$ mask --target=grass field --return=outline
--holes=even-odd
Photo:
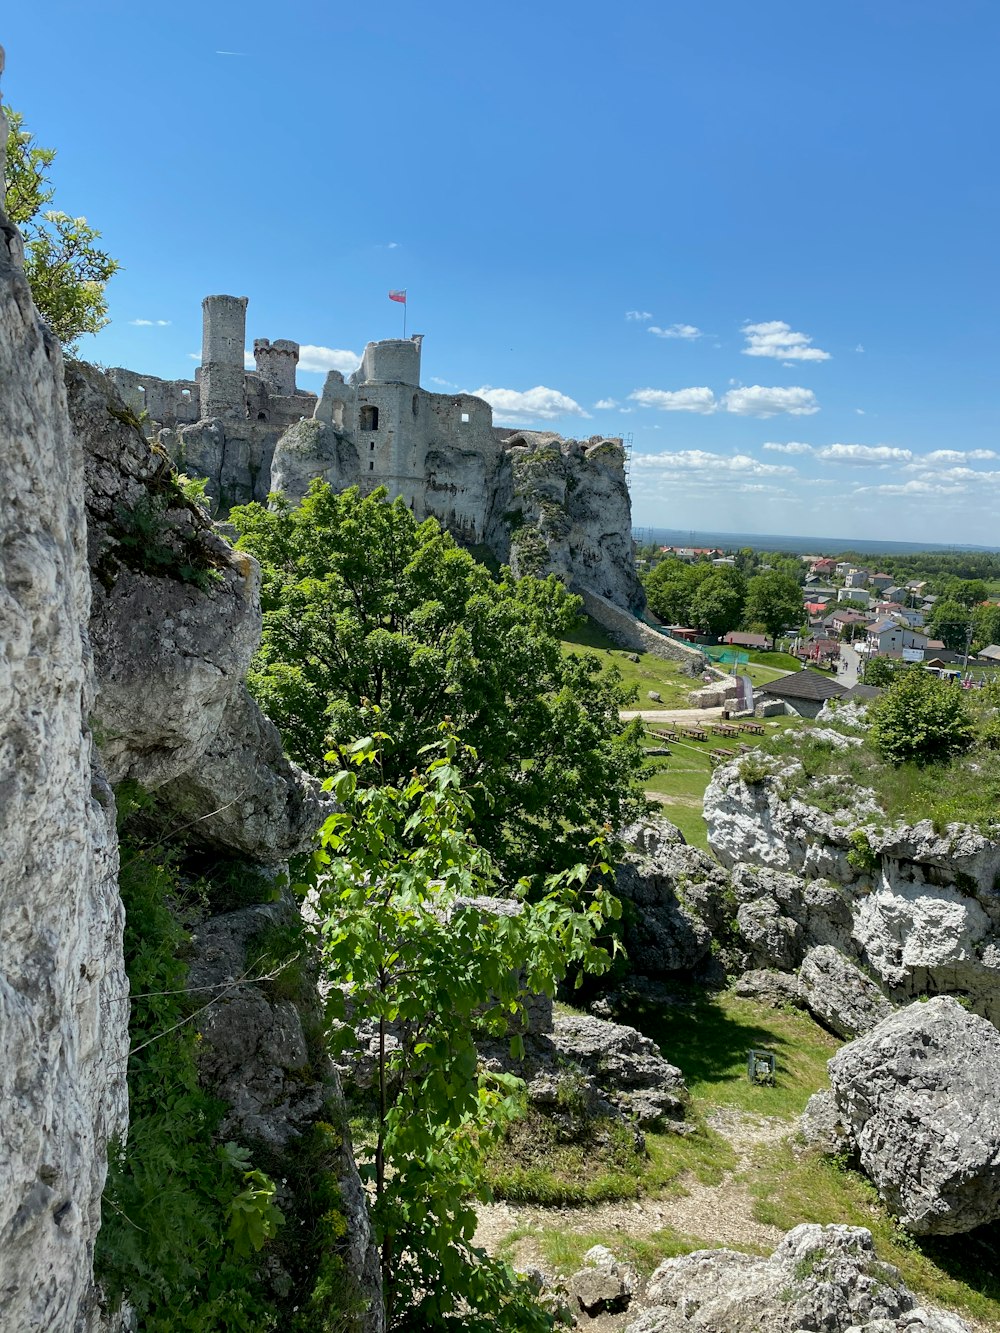
[[[646,742],[651,747],[666,743],[671,753],[661,761],[664,768],[646,782],[646,791],[661,802],[664,816],[679,827],[689,843],[708,850],[707,833],[702,813],[703,798],[714,767],[709,754],[711,749],[726,749],[736,754],[740,744],[755,746],[781,733],[808,725],[799,718],[768,719],[764,724],[768,730],[764,738],[742,733],[738,739],[709,734],[710,740],[703,742],[688,741],[661,742],[651,735]]]
[[[605,663],[618,668],[626,685],[637,688],[638,696],[636,706],[641,708],[650,706],[647,696],[649,691],[660,692],[664,708],[687,707],[689,693],[702,685],[701,676],[693,676],[678,663],[647,653],[638,653],[639,663],[630,662],[628,652],[616,646],[603,629],[588,617],[577,631],[563,642],[565,651],[591,651]],[[750,675],[755,687],[764,684],[791,670],[798,670],[801,664],[788,654],[753,651],[749,654],[749,664],[739,669]]]

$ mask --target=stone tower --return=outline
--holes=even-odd
[[[203,339],[200,381],[201,399],[201,416],[245,420],[246,406],[244,356],[247,298],[213,294],[203,299]]]
[[[282,396],[293,396],[296,391],[296,366],[299,359],[299,345],[294,341],[279,339],[272,344],[267,338],[254,340],[254,355],[257,371],[271,394]]]

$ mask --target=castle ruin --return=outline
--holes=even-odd
[[[483,548],[518,573],[556,573],[568,583],[635,613],[644,601],[633,566],[630,505],[621,440],[596,437],[586,441],[565,440],[556,434],[495,427],[489,402],[467,393],[432,393],[420,387],[421,335],[368,343],[358,369],[348,377],[330,370],[320,396],[296,388],[297,342],[256,338],[253,344],[255,370],[244,369],[247,298],[215,294],[203,300],[202,362],[192,381],[166,381],[119,368],[109,372],[118,389],[185,474],[208,478],[207,490],[220,517],[236,504],[265,500],[275,490],[297,501],[317,476],[339,491],[355,485],[364,494],[384,486],[390,498],[401,497],[419,519],[434,516],[467,546]]]

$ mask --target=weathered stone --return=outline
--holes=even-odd
[[[840,1116],[849,1129],[863,1169],[871,1177],[885,1203],[916,1234],[948,1234],[965,1231],[1000,1218],[1000,1034],[988,1020],[970,1013],[950,997],[940,997],[894,1012],[867,1035],[842,1048],[829,1063],[832,1090]]]
[[[724,865],[733,866],[733,884],[742,900],[771,896],[785,915],[801,925],[799,962],[810,946],[827,944],[864,960],[891,999],[897,1003],[923,993],[953,992],[968,998],[975,1011],[1000,1024],[1000,897],[993,886],[1000,881],[1000,841],[959,823],[940,834],[929,821],[883,828],[872,818],[879,812],[871,794],[844,784],[845,809],[835,817],[788,793],[785,783],[802,775],[795,760],[761,782],[744,782],[738,764],[717,768],[706,792],[705,813],[710,842]],[[756,964],[787,967],[793,950],[789,927],[775,934],[767,928],[773,909],[751,912],[751,955]],[[799,883],[798,892],[782,893],[775,874]],[[776,946],[775,957],[765,956],[770,942]]]
[[[633,907],[626,917],[625,944],[633,971],[653,977],[697,970],[709,957],[713,939],[725,929],[727,912],[733,914],[728,877],[712,858],[685,843],[678,829],[661,818],[649,818],[624,830],[622,838],[628,852],[616,871],[616,894]]]
[[[892,1012],[893,1006],[873,980],[842,954],[828,944],[812,948],[806,955],[799,970],[799,992],[806,1005],[817,1020],[840,1036],[850,1039],[869,1031]]]
[[[20,236],[0,210],[0,433],[4,502],[0,509],[0,918],[4,927],[0,960],[0,1325],[15,1330],[83,1330],[91,1327],[92,1262],[106,1171],[106,1142],[125,1133],[128,998],[122,955],[122,909],[117,887],[118,858],[113,799],[92,742],[89,724],[95,686],[86,629],[90,600],[83,493],[83,458],[68,419],[59,344],[41,324],[22,270]]]
[[[651,1277],[645,1299],[653,1306],[628,1325],[625,1333],[765,1333],[802,1333],[808,1329],[829,1333],[970,1333],[963,1321],[941,1311],[921,1306],[902,1280],[898,1270],[878,1259],[870,1232],[862,1227],[804,1224],[789,1232],[769,1259],[725,1250],[704,1250],[663,1262]]]
[[[197,1021],[200,1034],[199,1077],[209,1091],[227,1105],[219,1135],[269,1145],[275,1176],[280,1182],[282,1157],[293,1167],[299,1141],[317,1121],[338,1120],[343,1103],[339,1078],[321,1042],[307,1039],[304,1020],[319,1028],[320,1008],[306,942],[286,959],[268,959],[267,972],[283,979],[286,996],[272,994],[260,968],[250,967],[251,946],[268,931],[287,930],[297,921],[297,905],[285,894],[278,902],[253,906],[209,918],[193,932],[188,986],[199,995],[215,997]],[[346,1136],[342,1138],[336,1170],[341,1206],[346,1222],[346,1267],[367,1307],[358,1333],[383,1333],[385,1326],[379,1267],[364,1193]],[[284,1191],[279,1183],[278,1204],[293,1214],[306,1202]]]
[[[134,778],[185,819],[192,838],[240,851],[265,863],[278,863],[307,848],[332,803],[319,792],[319,784],[284,758],[280,735],[249,696],[243,683],[247,666],[260,641],[259,571],[255,561],[222,541],[203,512],[184,502],[170,476],[169,460],[151,448],[106,377],[94,368],[77,363],[67,369],[67,391],[73,425],[84,447],[92,601],[90,628],[99,688],[94,714],[111,782]],[[122,544],[132,514],[153,527],[149,538],[171,553],[155,574],[135,566],[135,552]]]
[[[800,1132],[807,1145],[829,1155],[834,1155],[849,1151],[851,1146],[850,1134],[841,1117],[831,1090],[824,1089],[811,1096],[800,1119]]]
[[[766,969],[746,971],[732,983],[732,992],[741,998],[748,999],[777,1008],[787,1004],[802,1007],[797,975]]]
[[[594,1317],[604,1313],[616,1313],[626,1310],[639,1288],[638,1274],[633,1268],[618,1261],[612,1252],[605,1247],[599,1245],[593,1247],[583,1256],[582,1267],[567,1280],[567,1287],[571,1302],[587,1315]]]

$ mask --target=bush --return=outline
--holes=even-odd
[[[911,761],[919,765],[944,762],[969,748],[974,738],[974,727],[962,690],[923,671],[912,670],[902,674],[870,709],[870,740],[876,751],[895,766]]]

